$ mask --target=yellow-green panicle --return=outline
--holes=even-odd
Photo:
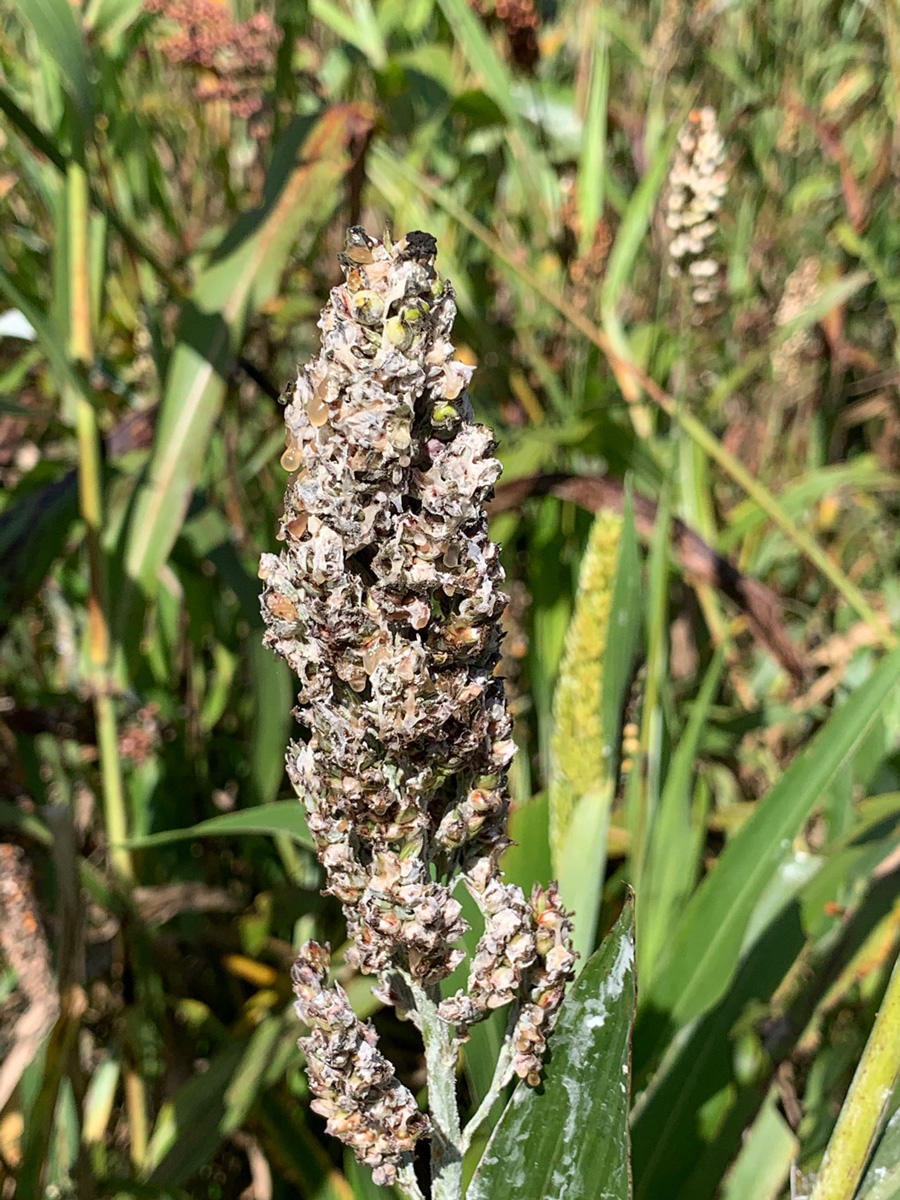
[[[605,748],[602,713],[603,672],[622,524],[621,515],[602,511],[594,520],[581,566],[575,609],[567,633],[563,660],[554,700],[554,730],[551,743],[550,820],[551,848],[555,865],[559,861],[567,832],[578,800],[606,783],[613,759]]]

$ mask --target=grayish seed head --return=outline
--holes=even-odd
[[[499,1006],[518,1000],[520,1035],[515,1069],[535,1083],[547,1033],[574,967],[567,918],[552,889],[527,901],[519,888],[503,884],[497,863],[506,846],[507,772],[514,747],[499,666],[501,617],[506,603],[497,547],[488,538],[485,504],[500,473],[491,431],[475,423],[466,389],[473,369],[455,359],[450,336],[455,315],[454,290],[435,273],[436,240],[419,231],[391,244],[353,228],[340,257],[344,278],[320,316],[321,349],[286,394],[286,488],[280,554],[262,556],[264,641],[288,662],[298,679],[297,714],[303,736],[288,748],[287,771],[305,807],[329,892],[343,903],[351,943],[347,963],[380,979],[379,995],[408,1013],[412,985],[434,986],[464,959],[458,944],[467,927],[451,889],[459,874],[481,908],[486,926],[471,966],[468,992],[444,1002],[442,1016],[462,1029]],[[304,1044],[316,1106],[334,1131],[387,1183],[425,1126],[375,1047],[374,1032],[355,1021],[340,988],[326,989],[327,953],[310,943],[294,969],[299,1014],[313,1031]]]

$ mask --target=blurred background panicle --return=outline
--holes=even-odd
[[[892,629],[900,622],[898,337],[900,13],[890,2],[602,3],[597,0],[202,0],[13,0],[0,11],[0,823],[0,1199],[127,1196],[151,1200],[372,1200],[381,1193],[312,1112],[291,993],[290,964],[307,940],[331,942],[333,973],[420,1105],[425,1081],[421,1041],[351,967],[340,905],[329,896],[284,765],[296,689],[288,668],[261,645],[259,554],[277,550],[285,481],[282,388],[319,349],[318,314],[337,280],[345,228],[429,230],[457,294],[456,359],[476,369],[470,395],[477,419],[495,428],[504,471],[491,512],[511,598],[502,672],[515,718],[507,879],[525,892],[558,874],[583,964],[609,930],[627,927],[635,889],[638,997],[631,1066],[608,1049],[617,1079],[585,1078],[577,1124],[624,1144],[630,1079],[633,1193],[637,1200],[786,1200],[792,1172],[815,1173],[881,999],[900,940],[896,867],[900,820],[900,700]],[[488,1097],[504,1020],[474,1026],[460,1071],[460,1101],[470,1114]],[[635,995],[624,985],[589,1029],[627,1045]],[[492,1167],[470,1195],[515,1200],[515,1174]],[[891,1124],[857,1196],[897,1167]],[[501,1111],[497,1104],[473,1138],[463,1169],[468,1180]],[[608,1157],[609,1195],[630,1196],[624,1152]],[[578,1008],[563,1007],[555,1069],[568,1060]],[[475,906],[461,897],[471,951],[485,925]]]

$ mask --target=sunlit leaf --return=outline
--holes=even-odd
[[[158,571],[173,545],[204,464],[209,437],[220,410],[233,357],[241,343],[249,316],[273,294],[299,230],[308,224],[318,225],[334,210],[339,183],[350,165],[349,145],[368,120],[360,108],[348,105],[332,108],[314,123],[300,122],[292,126],[275,158],[262,207],[242,218],[199,279],[193,297],[183,310],[160,411],[147,479],[139,490],[130,524],[125,560],[127,576],[146,592],[152,592]]]
[[[883,661],[864,687],[855,692],[836,712],[808,746],[790,765],[738,834],[729,842],[715,867],[691,899],[668,944],[668,951],[647,999],[680,1026],[710,1008],[724,994],[737,964],[744,933],[754,908],[796,834],[843,764],[853,755],[900,679],[900,650],[895,650]]]

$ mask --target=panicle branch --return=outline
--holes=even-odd
[[[341,986],[325,987],[330,959],[328,950],[310,941],[302,949],[292,971],[296,1013],[311,1029],[310,1035],[300,1039],[300,1047],[305,1051],[310,1085],[315,1097],[310,1107],[325,1118],[327,1131],[351,1146],[360,1161],[372,1167],[375,1183],[390,1185],[395,1181],[398,1168],[410,1163],[415,1141],[430,1129],[429,1118],[418,1110],[413,1094],[396,1079],[392,1066],[377,1049],[377,1036],[371,1022],[361,1023],[356,1017]]]

